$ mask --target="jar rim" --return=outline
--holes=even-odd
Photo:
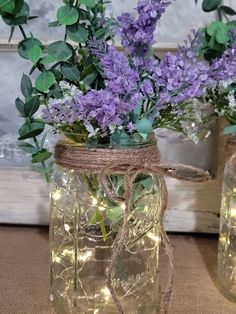
[[[104,143],[89,142],[85,140],[85,137],[80,134],[70,134],[76,136],[76,140],[73,140],[70,136],[68,137],[63,131],[63,138],[59,139],[58,143],[70,146],[92,149],[96,148],[103,149],[124,149],[131,148],[129,149],[135,148],[144,147],[156,144],[156,138],[154,132],[150,133],[146,138],[142,138],[140,142],[135,142],[135,141],[128,143],[120,144]]]

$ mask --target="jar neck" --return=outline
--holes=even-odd
[[[156,145],[156,139],[154,133],[151,133],[145,138],[140,137],[132,141],[128,142],[123,141],[123,142],[116,144],[108,143],[102,144],[104,143],[88,142],[84,141],[74,140],[65,136],[60,139],[58,143],[61,144],[76,147],[86,148],[89,149],[89,148],[94,149],[94,148],[99,149],[136,149],[151,146]]]

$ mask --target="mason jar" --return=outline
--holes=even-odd
[[[236,302],[236,153],[236,137],[228,139],[227,146],[228,159],[225,166],[222,193],[220,224],[219,248],[218,251],[218,276],[220,289],[227,298],[235,302]]]
[[[67,140],[57,144],[55,156],[56,164],[51,187],[50,242],[51,300],[57,313],[64,314],[109,314],[118,313],[133,314],[153,314],[159,312],[159,252],[161,241],[160,225],[163,196],[163,181],[156,175],[140,171],[132,183],[132,189],[129,202],[129,214],[127,218],[127,230],[121,246],[121,232],[123,227],[125,211],[127,204],[123,201],[118,201],[125,192],[125,173],[120,173],[114,168],[114,174],[112,168],[115,163],[113,156],[114,147],[106,146],[88,148],[84,145],[78,144],[72,141]],[[156,143],[153,140],[140,144],[115,148],[116,154],[118,150],[121,157],[125,155],[124,161],[120,157],[119,162],[126,162],[127,155],[131,154],[130,163],[142,153],[144,159],[141,163],[150,160],[150,150],[156,148]],[[101,181],[101,169],[107,165],[110,170],[106,177],[107,188],[111,193],[107,193]],[[153,161],[158,162],[160,156],[156,156]],[[120,304],[121,310],[117,306],[116,297]],[[117,195],[116,200],[109,194]],[[110,269],[110,286],[108,286]],[[114,263],[111,269],[112,259]]]

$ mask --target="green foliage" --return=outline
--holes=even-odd
[[[31,118],[38,110],[40,106],[40,102],[39,95],[38,97],[37,95],[32,97],[25,103],[24,108],[24,112],[26,116]]]
[[[202,5],[202,9],[206,12],[210,12],[216,10],[219,6],[221,4],[222,0],[203,0]]]
[[[37,120],[33,120],[31,121],[27,121],[23,124],[19,130],[19,135],[20,135],[18,139],[20,140],[24,140],[30,138],[35,137],[39,135],[43,132],[45,127],[45,123],[43,121]]]
[[[37,148],[31,144],[27,142],[23,142],[23,141],[19,143],[18,146],[20,148],[25,152],[31,154],[36,154],[38,152],[38,148]]]
[[[229,32],[233,30],[236,30],[235,23],[231,22],[223,23],[225,22],[217,21],[213,21],[213,22],[201,31],[204,33],[204,42],[203,40],[201,51],[204,56],[206,60],[210,62],[217,57],[220,57],[223,53],[230,45],[230,39]]]
[[[72,57],[73,49],[69,44],[64,41],[56,41],[48,46],[48,55],[56,61],[66,61]]]
[[[39,91],[44,93],[49,91],[49,89],[56,81],[54,74],[50,71],[44,71],[38,76],[35,82],[35,86],[37,89]]]
[[[41,57],[42,53],[42,50],[40,46],[36,44],[37,45],[32,45],[34,46],[30,48],[28,52],[28,59],[32,61],[35,65],[38,62]]]
[[[60,66],[61,73],[63,74],[64,78],[70,80],[68,81],[72,81],[79,82],[80,78],[80,73],[76,65],[71,64],[67,62],[62,62]]]
[[[82,4],[88,7],[92,7],[90,8],[94,7],[96,2],[94,1],[96,0],[79,0],[79,4]]]
[[[32,159],[31,161],[32,163],[36,163],[43,162],[47,160],[51,157],[52,153],[51,153],[45,149],[43,149],[39,151],[32,155]]]
[[[26,152],[32,155],[32,164],[38,163],[42,166],[34,166],[35,170],[43,173],[48,181],[52,170],[52,163],[47,161],[52,155],[44,147],[45,135],[40,142],[37,137],[42,136],[45,129],[45,123],[41,120],[35,118],[34,116],[38,111],[40,106],[46,104],[50,98],[62,98],[62,92],[59,84],[61,80],[65,80],[78,86],[84,91],[91,88],[102,87],[100,80],[101,77],[99,65],[96,58],[92,57],[86,48],[89,40],[93,38],[108,40],[112,37],[110,27],[113,23],[113,19],[107,19],[106,27],[101,27],[99,23],[104,11],[104,4],[103,0],[80,0],[76,1],[68,0],[64,0],[62,5],[57,12],[56,21],[49,23],[49,27],[57,27],[63,25],[65,28],[65,35],[64,39],[51,43],[46,49],[40,40],[34,37],[33,34],[25,32],[23,25],[28,23],[36,17],[30,15],[30,9],[27,1],[21,0],[0,0],[0,14],[4,22],[10,26],[10,31],[9,42],[12,38],[16,29],[19,28],[23,38],[18,45],[18,52],[21,57],[31,62],[32,64],[29,76],[36,71],[36,81],[32,80],[28,75],[23,74],[21,82],[21,90],[24,100],[18,97],[15,102],[15,106],[24,122],[19,131],[20,148]],[[86,130],[79,125],[73,127],[78,128],[79,132],[86,132]],[[72,40],[77,46],[73,47],[66,40]],[[121,137],[121,143],[125,139]]]
[[[88,37],[89,33],[87,29],[81,25],[77,23],[78,24],[76,24],[69,26],[66,27],[66,32],[69,39],[75,42],[80,43],[85,43],[88,39]]]
[[[22,94],[26,97],[28,97],[32,95],[32,84],[30,79],[28,75],[23,74],[21,81],[21,90]]]
[[[143,118],[139,120],[135,123],[136,128],[140,135],[144,136],[142,137],[147,137],[147,135],[151,133],[153,129],[152,124],[152,123],[149,119],[145,118]]]
[[[68,5],[67,5],[60,7],[57,12],[57,18],[59,23],[63,25],[71,25],[77,22],[79,17],[78,10],[75,8]]]
[[[202,3],[202,7],[203,11],[208,13],[209,12],[216,11],[218,14],[219,21],[220,19],[221,21],[224,16],[228,22],[228,16],[232,16],[236,15],[236,11],[230,7],[225,5],[222,5],[223,1],[221,0],[203,0]],[[196,5],[198,2],[198,0],[194,0]]]
[[[28,59],[32,61],[31,59],[32,55],[32,51],[37,48],[34,47],[39,47],[41,50],[42,51],[44,47],[42,43],[37,39],[33,37],[31,37],[26,39],[25,39],[21,41],[18,45],[18,52],[21,57],[25,59]]]
[[[17,26],[25,24],[27,24],[27,22],[29,18],[29,7],[27,3],[25,2],[22,4],[21,0],[20,3],[19,2],[18,6],[14,5],[14,9],[11,11],[10,12],[4,11],[4,6],[3,9],[4,13],[2,14],[3,18],[3,20],[7,25],[12,26]],[[16,4],[18,0],[15,0],[15,2]],[[14,10],[15,8],[16,12]],[[7,13],[9,14],[4,14]]]
[[[116,129],[114,133],[112,134],[111,139],[111,143],[114,145],[120,146],[124,145],[123,146],[132,144],[132,142],[130,136],[123,130]]]

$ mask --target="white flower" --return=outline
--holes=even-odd
[[[229,107],[232,111],[232,109],[236,109],[236,100],[234,96],[234,92],[232,90],[227,96],[227,98],[229,103]]]
[[[220,82],[220,86],[221,86],[226,89],[229,87],[227,86],[229,86],[234,82],[232,81],[234,80],[230,79],[226,81],[222,81]]]
[[[94,127],[89,123],[87,124],[85,124],[86,129],[89,133],[88,138],[95,137],[96,137],[96,136],[98,133],[100,129],[98,128],[94,129]]]

